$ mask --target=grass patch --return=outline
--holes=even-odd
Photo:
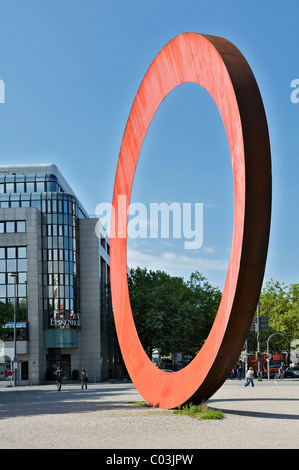
[[[147,407],[152,407],[152,405],[147,402],[133,402],[132,404],[136,406]]]
[[[222,411],[220,410],[215,410],[208,408],[205,404],[199,405],[188,404],[190,405],[180,406],[175,410],[173,412],[176,414],[180,414],[187,415],[194,418],[201,419],[223,419],[224,415]]]
[[[216,410],[208,408],[205,404],[200,405],[188,404],[190,405],[180,406],[177,409],[171,410],[174,414],[181,414],[189,416],[193,418],[202,419],[223,419],[225,414],[220,410]],[[133,405],[143,407],[152,407],[154,406],[144,401],[139,402],[132,402]]]

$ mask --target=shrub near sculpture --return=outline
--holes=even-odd
[[[111,267],[111,285],[114,316],[119,343],[128,372],[136,387],[145,400],[155,406],[167,409],[188,403],[200,404],[216,392],[226,379],[246,340],[256,308],[263,279],[268,247],[271,212],[271,158],[267,123],[261,96],[252,71],[240,51],[230,42],[222,38],[194,33],[185,33],[174,38],[159,52],[146,73],[135,98],[128,120],[122,141],[116,173],[113,198],[115,237],[111,239],[110,261]],[[120,212],[118,206],[119,196],[125,196],[129,206],[135,170],[144,138],[156,111],[164,98],[177,86],[187,82],[194,82],[205,88],[212,96],[222,117],[226,131],[231,155],[234,186],[234,220],[232,244],[229,265],[222,297],[214,323],[204,345],[190,364],[181,370],[171,374],[158,369],[147,356],[138,337],[131,309],[127,280],[127,236],[116,236],[126,230],[128,220],[126,211]]]

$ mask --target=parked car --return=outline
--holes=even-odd
[[[288,377],[299,378],[299,366],[295,366],[291,367],[287,367],[285,370],[284,376],[287,378]]]

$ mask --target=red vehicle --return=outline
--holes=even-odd
[[[281,365],[285,364],[285,358],[284,354],[278,353],[270,354],[269,362],[270,378],[274,378],[274,377]],[[258,371],[258,360],[256,355],[251,354],[247,356],[248,362],[248,368],[252,367],[256,375]],[[264,377],[268,377],[268,369],[267,354],[261,354],[260,360],[261,364],[260,367]]]

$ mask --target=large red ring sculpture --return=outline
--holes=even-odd
[[[223,38],[187,32],[172,39],[158,54],[147,71],[136,96],[128,119],[121,146],[116,174],[113,198],[115,233],[111,241],[110,259],[112,299],[115,322],[120,348],[130,377],[142,397],[154,406],[169,409],[191,402],[197,405],[212,396],[226,380],[233,365],[238,358],[248,334],[257,304],[263,279],[268,247],[271,212],[271,159],[267,123],[262,101],[256,81],[248,64],[238,49],[231,43]],[[194,82],[205,88],[211,95],[216,103],[223,120],[228,139],[232,162],[234,186],[234,227],[230,260],[224,289],[218,312],[206,342],[197,355],[188,366],[174,373],[159,370],[150,360],[143,349],[136,330],[131,309],[127,279],[127,237],[119,235],[128,222],[127,216],[118,206],[119,196],[125,196],[128,208],[136,166],[146,133],[156,111],[167,94],[177,86],[186,82]]]

